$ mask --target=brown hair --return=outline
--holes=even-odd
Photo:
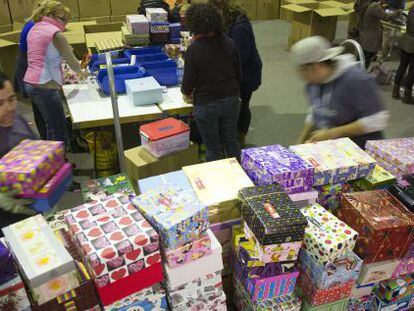
[[[70,9],[65,5],[61,2],[57,0],[44,0],[40,2],[39,2],[37,6],[34,10],[32,14],[30,19],[34,21],[34,22],[38,22],[42,19],[40,18],[47,16],[51,16],[55,17],[58,13],[65,12],[68,16],[70,12]]]

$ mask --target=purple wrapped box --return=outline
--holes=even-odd
[[[279,145],[272,145],[263,147],[253,148],[242,150],[241,161],[244,169],[256,185],[266,185],[276,183],[280,184],[288,193],[294,193],[310,191],[313,184],[314,170],[313,166],[309,164],[298,156]]]
[[[10,189],[16,190],[21,194],[35,194],[55,173],[63,164],[65,160],[64,147],[64,142],[24,140],[2,158],[0,160],[0,191],[6,191]]]
[[[17,276],[17,273],[13,264],[13,259],[11,254],[8,248],[0,241],[0,284],[3,284],[9,281]]]

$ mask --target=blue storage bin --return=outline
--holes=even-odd
[[[92,64],[93,65],[89,64],[89,68],[91,72],[95,72],[99,70],[101,65],[106,65],[106,60],[104,61],[97,61]],[[118,58],[116,59],[112,59],[112,64],[115,65],[124,64],[128,64],[130,63],[130,59],[128,58]]]
[[[159,54],[163,52],[162,47],[163,46],[154,46],[150,47],[146,47],[133,49],[125,50],[124,54],[126,55],[124,56],[130,59],[132,55],[140,56],[143,55]]]
[[[106,58],[105,54],[93,54],[88,65],[90,72],[94,72],[99,70],[101,65],[106,65]],[[113,64],[128,64],[130,59],[126,57],[123,52],[119,51],[113,51],[115,52],[111,52],[112,60]]]
[[[141,64],[142,63],[155,62],[164,61],[168,59],[169,58],[167,54],[163,53],[159,53],[157,54],[139,55],[137,55],[136,59],[137,63]]]
[[[177,72],[177,68],[167,68],[165,69],[150,69],[146,70],[148,75],[150,75],[154,77],[160,85],[165,86],[175,86],[179,84],[178,74]]]
[[[156,62],[154,62],[140,63],[139,65],[145,68],[145,70],[167,69],[173,68],[177,68],[177,65],[175,61],[170,59],[168,59],[168,60]]]
[[[145,77],[146,75],[145,69],[143,67],[134,65],[136,66],[132,66],[118,67],[113,68],[114,72],[115,82],[115,89],[118,94],[126,93],[125,80]],[[96,78],[102,92],[108,95],[110,94],[109,87],[109,82],[107,70],[106,68],[99,70],[98,74]]]

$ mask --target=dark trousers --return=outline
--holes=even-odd
[[[250,101],[252,96],[252,92],[251,91],[247,91],[247,92],[242,90],[240,96],[241,102],[239,118],[237,127],[238,131],[244,134],[247,134],[248,132],[251,121]]]
[[[27,94],[31,99],[34,106],[33,111],[35,115],[35,121],[38,117],[36,124],[41,135],[45,135],[47,140],[60,141],[68,142],[68,135],[66,123],[66,117],[64,111],[63,104],[60,95],[60,91],[57,89],[51,89],[36,87],[25,83],[25,89]]]
[[[206,161],[215,161],[223,158],[223,146],[227,157],[236,157],[239,161],[241,152],[237,137],[237,123],[239,118],[240,106],[240,101],[238,97],[232,97],[219,100],[203,105],[194,105],[194,116],[203,141],[206,146]]]
[[[394,84],[399,86],[401,84],[403,77],[405,74],[408,67],[408,72],[405,87],[405,91],[411,94],[414,82],[414,54],[410,54],[405,52],[406,51],[401,50],[400,61],[400,63],[396,73]]]
[[[367,69],[368,69],[368,68],[371,63],[373,59],[376,55],[378,53],[374,52],[369,52],[364,50],[363,53],[364,51],[365,61],[365,65]]]

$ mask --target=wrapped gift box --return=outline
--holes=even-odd
[[[379,311],[398,310],[407,311],[411,310],[414,306],[412,301],[412,297],[408,297],[404,299],[395,302],[387,303],[381,300],[379,297],[375,296],[371,310],[375,311]]]
[[[82,196],[85,202],[106,200],[109,196],[116,195],[126,195],[132,197],[135,195],[134,191],[129,179],[126,174],[118,174],[112,176],[89,180],[81,184]]]
[[[193,305],[200,301],[204,301],[204,304],[214,300],[217,298],[222,296],[223,292],[222,279],[221,275],[221,271],[206,275],[205,277],[198,279],[174,289],[168,291],[167,295],[170,306],[173,310],[180,309],[186,310],[185,308]]]
[[[168,38],[169,40],[170,32],[170,23],[166,22],[150,22],[150,33],[151,35],[156,34],[168,34]]]
[[[307,221],[288,196],[284,193],[275,193],[246,199],[246,203],[242,205],[242,217],[256,237],[260,244],[264,245],[285,243],[290,242],[302,241]]]
[[[406,254],[411,243],[414,237],[414,215],[400,202],[388,192],[384,190],[375,190],[377,191],[351,193],[343,195],[341,202],[341,207],[338,213],[338,217],[345,222],[350,224],[352,228],[359,232],[359,237],[356,244],[355,252],[367,263],[402,257]]]
[[[121,29],[122,35],[122,39],[125,44],[124,45],[138,47],[136,46],[144,47],[148,46],[150,42],[150,37],[149,32],[145,34],[134,34],[127,29],[124,25]]]
[[[179,187],[185,191],[192,191],[192,187],[187,177],[182,170],[177,171],[159,175],[138,180],[138,184],[139,190],[141,194],[145,194],[147,192],[162,188],[170,187],[175,185],[175,186]]]
[[[149,22],[147,18],[143,15],[133,14],[135,15],[127,15],[126,18],[126,24],[129,31],[130,32],[134,34],[148,34],[149,32]]]
[[[32,311],[65,311],[69,309],[73,308],[77,310],[86,310],[93,309],[97,305],[99,305],[99,302],[95,287],[94,281],[90,277],[86,269],[82,263],[77,262],[77,267],[78,275],[80,279],[80,285],[74,289],[67,291],[60,295],[58,297],[43,304],[40,304],[33,301],[31,303],[31,307]]]
[[[357,255],[352,252],[349,252],[338,258],[333,262],[323,266],[311,257],[306,250],[301,250],[299,257],[299,259],[301,270],[305,271],[312,279],[313,283],[320,289],[325,289],[357,279],[362,265],[362,260]]]
[[[324,266],[335,261],[339,257],[354,248],[358,233],[341,221],[318,204],[314,204],[301,210],[303,214],[307,217],[309,224],[305,232],[305,237],[303,247],[312,258]]]
[[[399,260],[399,263],[392,276],[393,279],[396,278],[403,276],[410,273],[414,272],[414,257],[408,257]]]
[[[267,185],[261,186],[256,186],[246,187],[240,190],[238,194],[239,199],[241,200],[243,204],[247,204],[247,199],[255,198],[270,194],[280,193],[284,193],[284,191],[282,187],[278,184],[271,184]]]
[[[8,248],[0,241],[0,284],[4,284],[12,279],[16,278],[17,274],[16,270],[14,266],[14,261],[12,256]]]
[[[318,192],[318,197],[317,202],[321,205],[326,209],[335,214],[340,205],[340,199],[342,194],[345,193],[350,192],[351,186],[347,183],[339,183],[331,185],[331,184],[323,186],[317,186],[316,189]]]
[[[185,305],[183,305],[179,307],[172,307],[171,310],[174,311],[193,311],[206,310],[223,311],[227,311],[226,299],[227,299],[225,294],[223,291],[221,295],[217,297],[213,297],[210,301],[203,298],[193,302],[189,302]]]
[[[168,18],[168,14],[164,9],[160,8],[146,8],[146,16],[150,23],[151,22],[167,22]]]
[[[240,218],[240,207],[241,203],[238,199],[238,191],[244,188],[253,186],[252,182],[248,177],[236,159],[232,158],[200,164],[191,166],[183,167],[183,170],[190,182],[199,200],[209,208],[209,218],[211,223],[219,223]]]
[[[56,172],[63,164],[65,160],[64,147],[63,142],[32,140],[24,140],[8,153],[0,159],[0,191],[6,191],[10,189],[16,190],[23,194],[35,194]]]
[[[318,198],[318,192],[313,190],[314,191],[305,192],[301,193],[291,194],[289,196],[294,203],[298,208],[302,208],[312,204],[317,203],[316,202]]]
[[[142,106],[154,104],[162,103],[163,99],[162,86],[156,81],[154,77],[150,76],[149,77],[139,78],[135,79],[125,80],[125,84],[126,92],[131,103],[137,106]],[[145,146],[150,146],[147,142]],[[145,143],[145,141],[142,142]]]
[[[155,284],[154,286],[144,289],[112,304],[104,307],[104,311],[122,311],[139,310],[152,311],[169,310],[166,298],[165,291],[160,284]]]
[[[395,183],[396,179],[395,176],[390,173],[380,166],[376,165],[372,175],[361,179],[359,179],[352,183],[353,188],[359,191],[368,191],[384,189],[388,189],[391,185]]]
[[[134,199],[133,202],[138,209],[159,232],[163,244],[166,248],[173,249],[177,248],[181,245],[196,240],[209,226],[207,211],[207,207],[199,201],[192,190],[182,188],[178,186],[167,186],[162,188],[157,188],[151,191],[147,191]]]
[[[289,193],[295,193],[310,191],[313,184],[314,169],[313,166],[309,164],[298,156],[292,153],[285,148],[279,145],[267,146],[247,149],[243,149],[241,155],[241,162],[243,167],[247,173],[257,185],[279,184]]]
[[[16,276],[15,278],[1,285],[0,286],[0,310],[5,311],[29,311],[31,310],[30,306],[30,302],[27,295],[24,285],[23,281],[21,280],[20,276]]]
[[[351,291],[355,281],[349,281],[343,284],[338,285],[327,289],[318,289],[313,283],[309,276],[305,273],[301,271],[298,282],[298,286],[309,304],[313,306],[318,306],[326,304],[340,300],[345,299],[350,297]]]
[[[247,239],[251,240],[254,244],[255,251],[258,259],[263,263],[278,262],[289,261],[296,260],[302,245],[302,241],[291,242],[287,243],[276,244],[266,245],[261,245],[251,230],[246,223],[243,224],[244,231]]]
[[[63,289],[70,290],[79,286],[79,281],[77,277],[75,264],[73,259],[68,252],[56,237],[41,214],[27,219],[2,229],[4,236],[14,256],[27,285],[32,292],[35,300],[40,304],[55,298],[61,294]]]
[[[169,265],[164,265],[164,274],[166,278],[166,283],[169,290],[172,290],[183,285],[191,282],[204,276],[223,270],[222,253],[222,248],[220,244],[210,230],[208,232],[210,236],[211,242],[211,246],[212,254],[203,257],[196,261],[191,262],[181,266],[172,269],[167,266]]]
[[[388,163],[402,171],[406,174],[414,173],[414,138],[399,138],[395,139],[390,139],[371,141],[366,142],[366,149],[370,152],[376,155],[380,158],[384,160]]]
[[[180,23],[170,23],[170,34],[171,38],[177,38],[181,39],[181,35],[180,33],[182,28]]]
[[[101,202],[93,201],[72,209],[65,214],[65,218],[69,226],[71,234],[76,242],[96,282],[98,287],[103,287],[111,283],[116,283],[124,278],[147,269],[154,265],[155,272],[159,270],[155,283],[162,280],[159,247],[159,236],[153,228],[134,207],[127,196],[120,195]]]
[[[373,290],[376,285],[375,283],[372,283],[364,285],[359,285],[358,282],[356,282],[351,292],[351,298],[360,298],[364,297],[369,296],[372,294]]]
[[[200,235],[199,239],[192,242],[188,242],[182,246],[176,249],[165,249],[163,252],[164,257],[166,262],[170,268],[177,267],[190,262],[195,261],[203,257],[211,254],[211,242],[210,235],[205,232]]]
[[[388,261],[366,264],[365,263],[362,265],[360,274],[358,278],[358,284],[363,285],[374,283],[377,283],[384,280],[390,279],[399,263],[399,260],[388,260]]]
[[[375,295],[368,295],[360,298],[353,298],[349,300],[347,310],[350,311],[368,311],[372,310],[372,306]]]
[[[348,298],[343,300],[337,301],[317,306],[313,306],[310,304],[305,300],[304,300],[301,311],[347,311],[348,302]]]
[[[375,293],[383,302],[388,303],[397,301],[413,295],[414,293],[414,272],[395,279],[379,282],[379,288],[375,289]]]

